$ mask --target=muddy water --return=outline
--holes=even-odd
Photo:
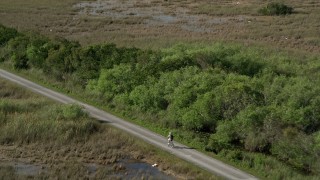
[[[141,177],[147,177],[153,179],[161,179],[172,180],[176,179],[160,171],[155,167],[153,167],[149,164],[137,161],[129,160],[121,160],[115,165],[114,166],[120,167],[120,171],[112,175],[112,177],[114,177],[122,179],[126,179],[130,180],[131,179],[135,179]],[[92,163],[86,165],[87,169],[93,178],[98,169],[102,165],[99,165]]]
[[[127,170],[128,174],[125,177],[125,179],[131,179],[135,177],[137,177],[137,175],[142,174],[142,175],[147,177],[151,177],[155,179],[160,179],[173,180],[174,178],[165,174],[157,169],[156,167],[153,167],[146,163],[140,162],[134,162],[126,160],[122,161],[122,162]]]
[[[173,180],[174,178],[160,171],[155,167],[153,167],[149,164],[137,161],[131,160],[122,160],[112,165],[100,165],[93,163],[86,164],[84,165],[89,173],[89,177],[94,178],[98,169],[104,166],[109,166],[108,168],[112,169],[112,167],[122,167],[110,174],[110,178],[115,177],[113,178],[126,179],[132,179],[142,177],[146,177],[154,179],[164,179]],[[10,167],[14,171],[13,173],[20,176],[25,177],[36,177],[40,174],[45,175],[50,173],[50,169],[45,165],[39,165],[31,164],[20,162],[0,162],[0,169],[6,167]]]
[[[43,169],[42,166],[38,165],[28,164],[20,162],[15,162],[17,163],[8,163],[5,165],[13,167],[15,171],[15,173],[20,174],[18,175],[34,176],[41,173],[42,172],[43,172],[47,171]]]
[[[247,17],[243,16],[235,17],[213,17],[205,15],[196,15],[188,14],[189,10],[183,7],[177,7],[173,10],[168,11],[168,7],[163,6],[161,3],[157,3],[151,4],[151,2],[145,1],[137,1],[133,0],[127,1],[121,1],[121,3],[116,0],[96,0],[98,1],[82,2],[74,5],[73,9],[77,10],[79,15],[86,15],[99,16],[110,17],[116,19],[135,17],[141,17],[145,19],[144,24],[148,26],[156,26],[171,25],[173,24],[183,30],[194,32],[213,32],[216,30],[215,26],[229,23],[238,22],[246,19]]]

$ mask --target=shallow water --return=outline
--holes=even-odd
[[[115,164],[124,168],[123,169],[116,173],[110,176],[112,177],[129,180],[131,179],[135,179],[141,177],[155,179],[159,179],[174,180],[175,178],[171,176],[167,175],[159,170],[158,168],[154,167],[153,167],[149,164],[132,160],[122,160]],[[86,165],[91,176],[94,177],[95,174],[98,169],[101,165],[97,165],[97,164],[92,163]]]
[[[35,176],[41,173],[42,172],[46,172],[46,170],[42,167],[44,166],[31,164],[20,162],[0,162],[0,169],[2,168],[9,167],[13,170],[15,174],[19,175],[28,176]]]
[[[211,32],[215,31],[214,25],[215,26],[227,23],[232,20],[231,18],[225,17],[211,17],[204,15],[196,15],[188,14],[188,9],[183,7],[179,7],[175,9],[174,14],[170,14],[166,13],[166,9],[160,4],[151,5],[145,4],[141,5],[136,1],[127,1],[120,3],[114,0],[96,0],[98,1],[82,2],[78,3],[73,6],[78,12],[79,15],[86,15],[99,16],[110,17],[114,19],[128,18],[133,17],[140,17],[145,18],[144,24],[150,26],[175,25],[180,28],[187,31],[196,32]],[[239,17],[242,19],[245,17]]]
[[[143,177],[146,177],[154,179],[166,179],[170,180],[175,178],[169,176],[162,172],[157,168],[153,167],[149,164],[133,160],[122,160],[117,163],[112,165],[107,165],[111,170],[112,166],[116,165],[124,167],[123,170],[117,171],[115,171],[113,175],[111,171],[110,177],[114,177],[122,179],[131,179]],[[35,176],[35,177],[40,174],[45,174],[49,172],[50,171],[44,164],[44,166],[19,162],[0,162],[0,168],[3,167],[11,167],[14,169],[14,173],[18,175],[27,176]],[[90,164],[84,164],[87,169],[90,177],[94,178],[98,168],[104,166],[93,163],[88,163]]]
[[[123,178],[127,179],[131,179],[135,177],[137,177],[137,175],[142,174],[145,176],[154,178],[155,179],[160,179],[173,180],[174,178],[163,173],[164,172],[159,171],[157,167],[153,167],[149,164],[141,162],[128,162],[124,164],[124,165],[128,171],[128,174]]]
[[[39,174],[44,171],[42,168],[42,166],[29,164],[23,163],[18,162],[20,163],[15,163],[12,165],[14,168],[15,169],[15,173],[22,175],[35,175]]]

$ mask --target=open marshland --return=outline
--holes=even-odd
[[[197,1],[193,0],[170,0],[166,1],[152,0],[135,1],[127,0],[92,0],[88,1],[66,0],[51,1],[47,0],[34,0],[30,1],[18,0],[1,0],[0,7],[1,23],[7,26],[27,31],[31,30],[47,35],[60,36],[86,44],[95,44],[103,42],[114,43],[123,46],[133,46],[145,48],[154,48],[166,47],[179,42],[203,42],[207,43],[219,41],[226,41],[239,42],[245,45],[254,45],[281,48],[292,51],[317,53],[320,49],[319,29],[320,23],[320,15],[319,10],[320,2],[312,0],[283,0],[284,3],[294,8],[294,13],[286,16],[263,16],[258,13],[259,9],[266,6],[267,2],[251,0],[241,0],[237,1],[227,0],[210,1],[204,0]]]

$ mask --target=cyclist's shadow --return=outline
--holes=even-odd
[[[175,146],[172,148],[179,149],[196,149],[192,147],[181,146]]]

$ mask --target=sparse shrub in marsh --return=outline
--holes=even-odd
[[[11,103],[6,100],[1,100],[0,103],[0,112],[1,112],[6,115],[6,114],[15,112],[17,110],[17,106]]]
[[[85,117],[87,117],[87,113],[83,111],[83,110],[80,106],[75,104],[70,104],[72,105],[67,105],[63,106],[62,111],[63,117],[67,119],[75,119]]]
[[[69,120],[73,120],[80,119],[88,117],[88,115],[81,107],[81,106],[74,104],[69,104],[65,105],[54,105],[50,106],[48,110],[43,113],[45,114],[41,115],[44,119],[46,117],[52,120],[60,120],[64,119]]]
[[[263,15],[288,15],[293,13],[293,8],[282,3],[272,2],[271,4],[270,2],[267,6],[260,9],[259,10],[258,12]]]
[[[67,142],[71,140],[77,140],[75,141],[86,139],[92,134],[98,131],[100,129],[99,128],[98,124],[94,121],[87,119],[83,119],[76,121],[60,122],[56,124],[56,127],[58,131],[57,135],[60,142]]]

